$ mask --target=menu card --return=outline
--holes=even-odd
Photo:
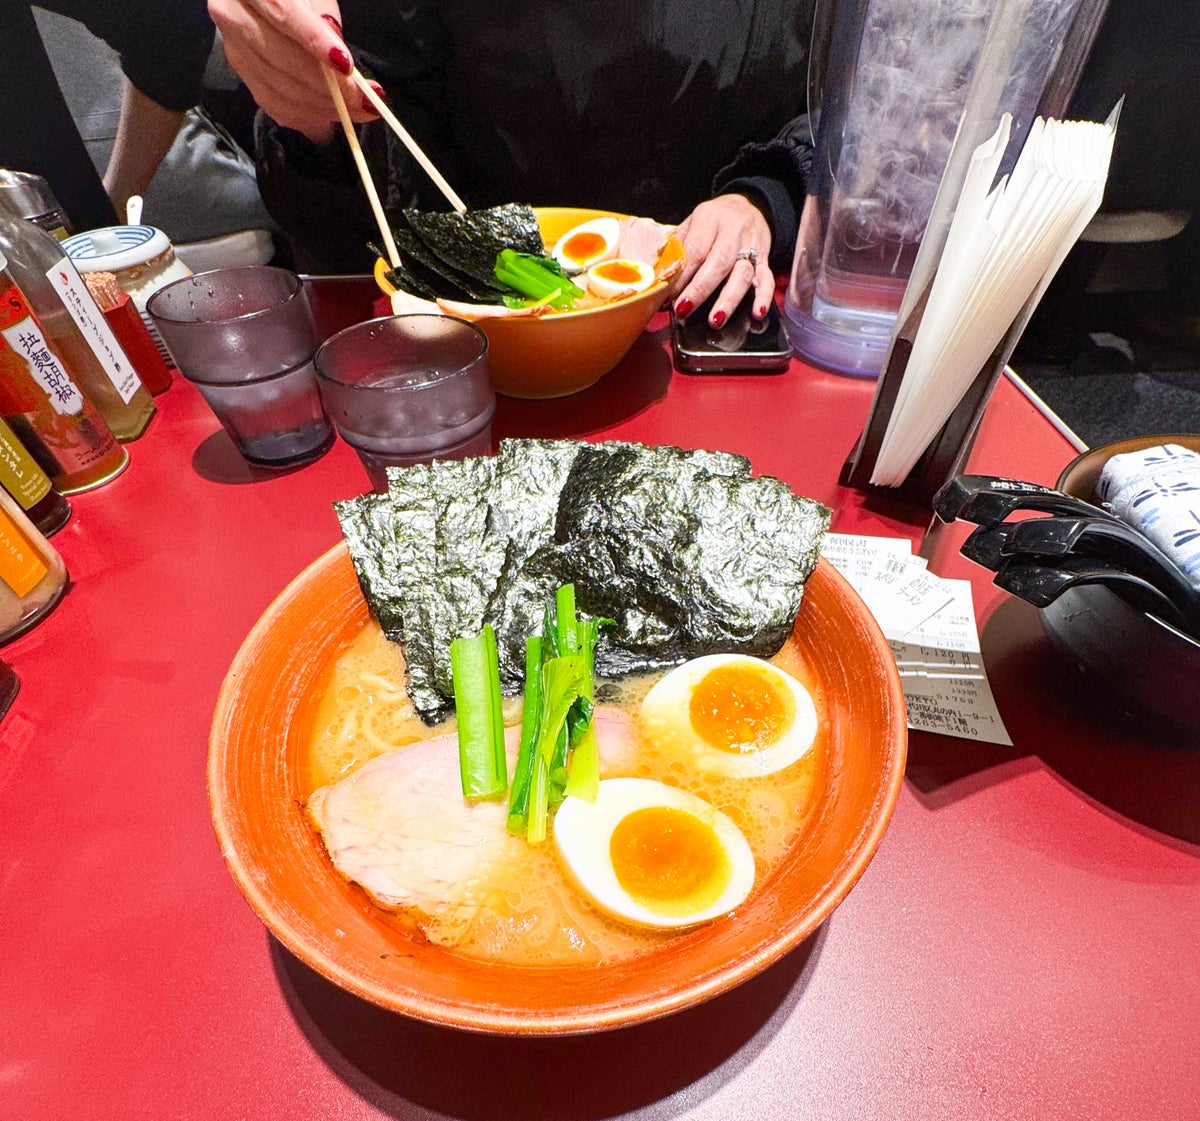
[[[895,657],[906,702],[909,728],[1008,745],[1012,742],[1001,720],[985,674],[969,581],[944,579],[928,571],[925,560],[912,554],[910,542],[903,539],[829,533],[823,541],[822,556],[836,567],[863,599],[885,635]]]

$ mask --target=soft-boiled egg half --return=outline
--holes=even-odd
[[[754,883],[754,856],[744,836],[730,818],[693,794],[654,780],[635,778],[602,779],[595,802],[569,796],[559,807],[553,825],[554,842],[561,860],[584,893],[603,911],[632,923],[657,928],[679,928],[713,919],[734,909],[745,899]]]
[[[617,256],[620,227],[618,219],[611,217],[600,217],[589,220],[574,227],[557,240],[553,248],[551,255],[569,275],[581,273],[593,265]]]
[[[589,267],[586,274],[588,291],[595,296],[608,299],[644,291],[654,283],[655,275],[653,268],[645,262],[630,259],[614,258]]]
[[[818,728],[815,704],[806,688],[794,678],[763,659],[736,654],[703,656],[670,670],[646,693],[641,710],[644,733],[656,742],[689,758],[694,767],[707,773],[735,778],[752,778],[776,772],[799,760],[812,746]]]

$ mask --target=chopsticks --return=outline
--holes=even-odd
[[[460,214],[465,212],[466,206],[389,108],[386,103],[375,91],[369,82],[355,68],[350,76],[364,95],[442,192],[453,208]]]
[[[400,257],[390,228],[351,120],[342,93],[331,69],[322,68],[345,135],[381,234],[391,267],[396,269],[400,264]]]
[[[377,223],[392,269],[400,266],[400,258],[392,233],[347,109],[342,93],[332,70],[324,67],[325,78],[342,127]],[[364,95],[442,192],[455,210],[460,214],[466,211],[466,206],[367,80],[354,68],[350,76]]]

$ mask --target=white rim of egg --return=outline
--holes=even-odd
[[[583,272],[593,264],[616,257],[620,235],[620,223],[615,217],[605,216],[588,220],[570,229],[557,240],[551,252],[551,257],[558,262],[569,275],[575,275]],[[570,258],[565,255],[564,248],[569,240],[582,233],[596,233],[602,240],[602,248],[598,252],[583,259]]]
[[[648,691],[641,705],[644,731],[668,750],[675,749],[686,755],[698,771],[730,778],[756,778],[777,772],[800,760],[812,747],[816,737],[818,722],[815,705],[810,694],[801,682],[764,659],[738,654],[714,654],[693,659],[669,671]],[[722,665],[741,662],[752,664],[785,687],[794,701],[795,711],[793,722],[774,743],[750,752],[724,750],[708,742],[691,726],[688,707],[693,689],[710,671]]]
[[[565,869],[596,907],[617,918],[640,925],[662,929],[682,928],[709,921],[733,911],[751,892],[755,876],[754,857],[750,845],[736,824],[726,815],[694,794],[652,779],[618,778],[601,780],[595,801],[568,796],[558,808],[553,826],[554,844]],[[659,806],[688,813],[711,827],[730,862],[730,879],[716,901],[704,908],[684,915],[665,914],[641,904],[621,885],[609,855],[613,831],[630,813]]]
[[[644,291],[654,283],[655,279],[654,269],[648,263],[629,258],[612,258],[590,266],[586,272],[588,291],[595,296],[608,299]],[[637,273],[637,280],[615,280],[603,274],[617,264]]]

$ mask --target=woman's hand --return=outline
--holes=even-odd
[[[300,131],[317,143],[328,141],[337,125],[337,115],[322,68],[334,70],[352,120],[362,123],[378,116],[349,76],[353,68],[352,58],[342,38],[338,7],[334,0],[208,0],[209,13],[220,31],[228,61],[247,86],[258,105],[280,125]]]
[[[687,258],[684,269],[676,279],[671,294],[676,312],[682,319],[725,282],[708,318],[710,326],[720,329],[749,290],[753,288],[752,316],[761,321],[774,297],[775,281],[767,261],[772,240],[770,228],[761,211],[744,195],[728,194],[701,203],[675,231],[685,245]]]

